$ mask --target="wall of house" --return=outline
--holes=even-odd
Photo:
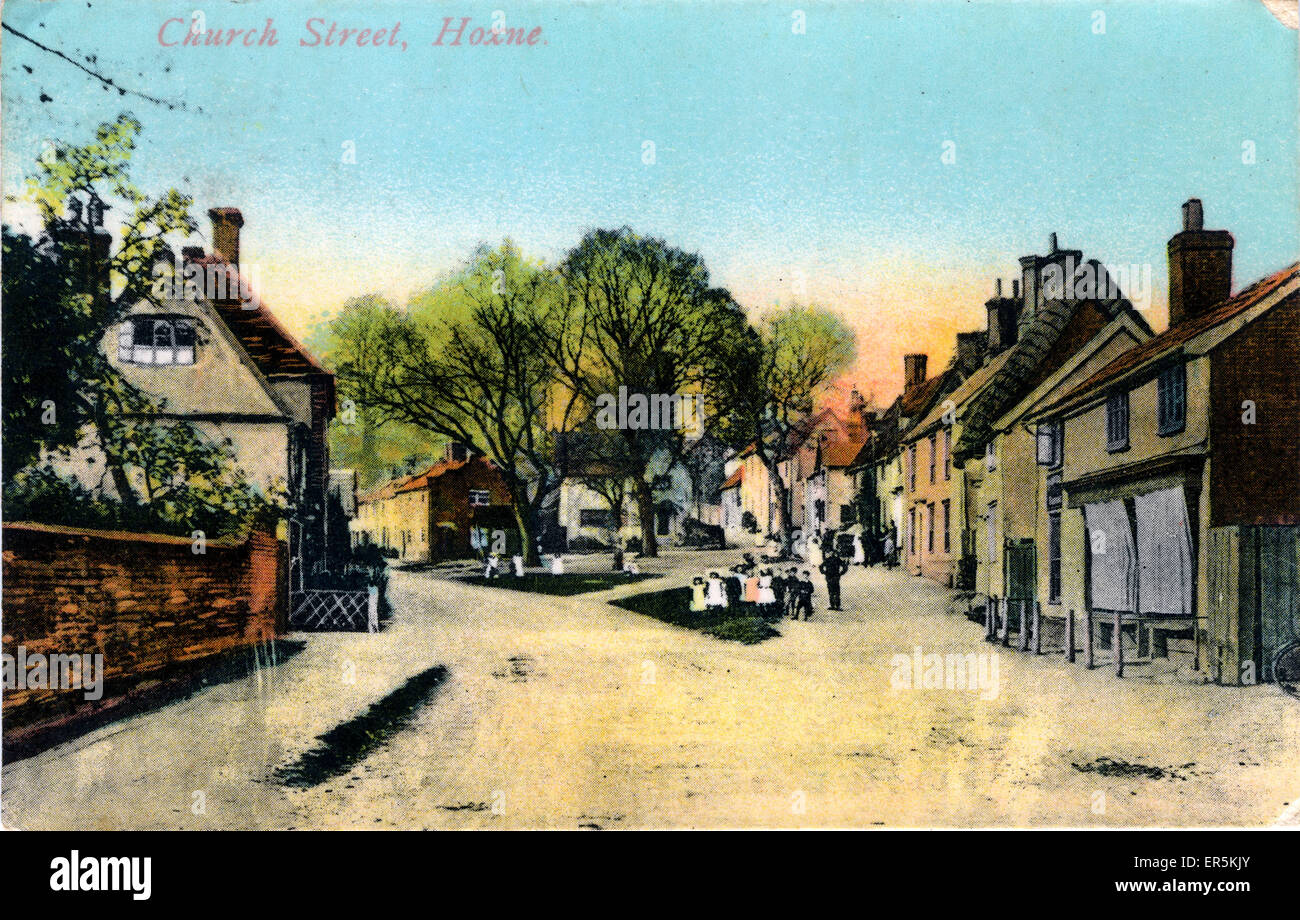
[[[943,451],[944,441],[942,428],[938,428],[913,439],[903,447],[906,452],[912,443],[916,444],[916,475],[914,489],[906,462],[904,473],[905,509],[915,509],[917,534],[914,548],[909,536],[904,542],[908,571],[947,584],[952,583],[961,549],[961,532],[965,502],[962,472],[949,467],[946,480]],[[944,549],[943,501],[949,502],[948,550]],[[933,436],[935,448],[934,477],[931,482],[930,446]],[[952,443],[957,443],[961,433],[961,424],[953,424]],[[929,541],[931,514],[933,514],[933,549]]]
[[[1215,464],[1209,486],[1212,510],[1211,527],[1239,524],[1291,525],[1300,523],[1300,373],[1300,299],[1279,305],[1221,345],[1210,357],[1211,440]],[[1255,424],[1243,423],[1245,401],[1255,404]]]
[[[203,553],[195,553],[190,539],[167,536],[83,530],[14,522],[3,527],[3,646],[9,655],[21,644],[28,654],[102,654],[106,700],[143,680],[193,672],[204,659],[281,635],[286,627],[286,547],[268,534],[254,534],[242,543],[208,542]],[[25,689],[4,692],[5,730],[76,713],[89,705],[80,690]]]
[[[463,558],[474,554],[470,542],[470,528],[477,515],[485,515],[491,508],[493,529],[503,529],[518,534],[511,511],[512,504],[510,496],[500,472],[486,461],[479,458],[434,478],[429,486],[428,511],[430,550],[434,558]],[[490,506],[470,507],[469,490],[488,491]],[[512,552],[517,549],[515,541],[507,541]]]
[[[1208,438],[1210,371],[1208,358],[1202,357],[1187,362],[1187,387],[1186,426],[1180,434],[1160,437],[1157,425],[1157,382],[1154,377],[1129,390],[1129,447],[1112,454],[1107,449],[1105,400],[1095,403],[1083,412],[1067,419],[1065,430],[1065,463],[1064,478],[1068,481],[1088,473],[1130,464],[1202,445]]]

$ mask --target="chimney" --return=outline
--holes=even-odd
[[[1019,280],[1012,280],[1012,297],[1004,297],[1001,279],[998,279],[995,289],[995,296],[986,302],[987,318],[987,327],[983,335],[984,341],[981,345],[980,361],[997,354],[1015,344],[1018,340],[1017,320],[1020,312],[1019,293]],[[958,340],[958,350],[960,356],[962,346],[960,334]]]
[[[94,199],[85,207],[84,218],[82,203],[74,197],[70,204],[70,216],[66,219],[54,219],[47,225],[47,232],[57,248],[59,259],[67,266],[66,272],[77,292],[90,294],[97,308],[107,307],[111,297],[109,265],[112,237],[102,226],[104,206]]]
[[[214,253],[236,267],[240,264],[240,229],[244,222],[240,210],[232,207],[209,208],[208,215],[212,222],[212,237]]]
[[[861,393],[855,387],[851,392],[848,404],[846,426],[847,436],[850,441],[857,442],[864,440],[866,435],[866,403]]]
[[[963,373],[969,375],[983,365],[987,346],[987,331],[957,332],[956,339],[956,363]]]
[[[915,386],[924,382],[926,377],[927,354],[909,354],[904,356],[904,392],[912,390]]]
[[[1175,326],[1230,296],[1231,289],[1233,237],[1227,230],[1204,230],[1202,201],[1194,198],[1182,204],[1183,229],[1168,241],[1169,279],[1169,326]]]

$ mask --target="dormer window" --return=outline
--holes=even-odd
[[[178,316],[134,316],[123,323],[119,335],[119,361],[142,365],[193,365],[195,361],[195,332],[192,318]]]

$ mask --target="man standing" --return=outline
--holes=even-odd
[[[829,553],[818,570],[825,576],[828,595],[828,610],[837,611],[841,610],[840,601],[840,578],[848,568],[848,564],[839,556],[834,553]]]

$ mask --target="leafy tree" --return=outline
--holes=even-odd
[[[590,411],[625,387],[629,400],[694,395],[706,396],[723,355],[723,345],[743,324],[743,314],[727,292],[710,287],[708,270],[700,256],[670,246],[660,239],[642,237],[625,227],[615,230],[591,230],[567,255],[557,270],[563,283],[564,335],[552,341],[556,363],[570,389]],[[618,430],[632,477],[642,533],[643,555],[657,556],[658,544],[655,529],[655,484],[678,461],[688,441],[682,427],[643,428],[624,424]],[[706,421],[716,414],[705,410]]]
[[[538,564],[536,538],[540,505],[559,485],[563,475],[554,431],[566,430],[575,398],[561,388],[547,342],[563,331],[557,327],[555,277],[545,267],[524,258],[509,240],[496,249],[481,247],[462,271],[444,280],[414,300],[406,312],[376,304],[361,305],[338,320],[335,331],[341,344],[337,362],[341,394],[377,411],[381,420],[403,422],[466,444],[497,464],[509,493],[528,565]]]
[[[114,368],[102,347],[103,336],[138,303],[160,304],[162,291],[153,272],[154,264],[170,260],[169,236],[186,236],[197,230],[190,198],[173,189],[151,198],[134,185],[128,169],[142,125],[128,113],[98,127],[93,140],[83,145],[55,143],[41,157],[26,189],[46,222],[47,235],[38,241],[4,227],[3,311],[3,382],[6,491],[14,502],[23,483],[39,490],[48,511],[52,495],[77,495],[71,484],[57,485],[54,471],[17,475],[43,456],[65,455],[89,436],[102,452],[115,493],[125,509],[117,513],[121,520],[220,531],[264,519],[279,505],[248,483],[226,446],[213,443],[188,423],[150,421],[163,407],[129,384]],[[117,246],[103,226],[103,215],[110,210],[126,215],[117,228]]]
[[[796,446],[795,426],[813,412],[817,400],[852,363],[856,354],[855,334],[836,313],[819,306],[793,304],[764,318],[758,328],[748,328],[727,342],[726,356],[717,378],[718,400],[729,416],[731,435],[754,445],[755,454],[766,469],[777,499],[777,513],[783,553],[789,554],[793,541],[793,525],[790,509],[790,487],[781,474],[781,465],[792,456]]]

